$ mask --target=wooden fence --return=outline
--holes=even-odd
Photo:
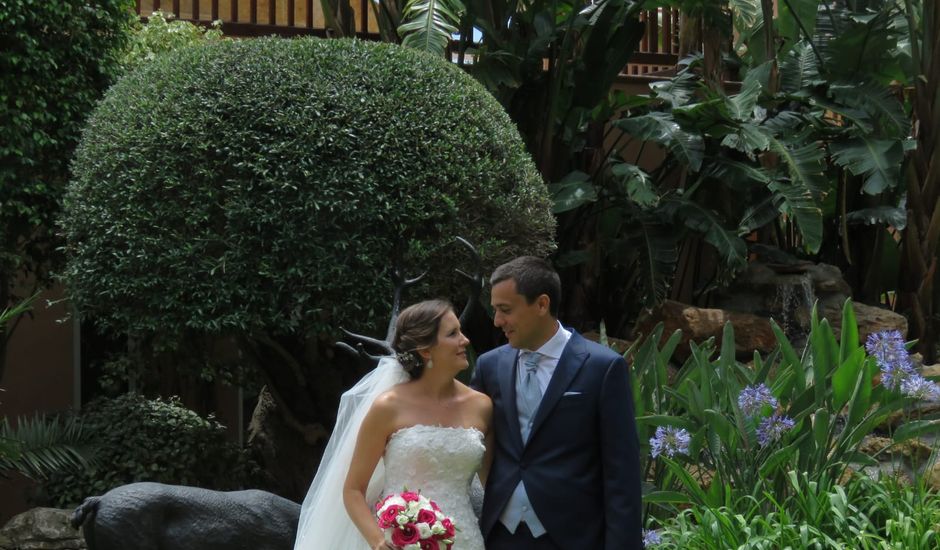
[[[137,13],[143,18],[158,10],[173,14],[179,19],[206,24],[218,20],[222,21],[222,29],[225,35],[244,37],[269,35],[292,36],[305,35],[328,36],[327,23],[319,0],[136,0]],[[650,74],[673,69],[677,63],[679,12],[669,7],[643,12],[641,17],[646,27],[646,32],[637,51],[622,72],[624,76]],[[369,0],[350,0],[350,6],[355,16],[355,28],[358,36],[369,39],[379,39],[379,29]]]

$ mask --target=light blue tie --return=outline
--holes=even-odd
[[[523,441],[527,441],[531,430],[535,415],[539,406],[542,397],[542,393],[538,383],[537,374],[538,364],[541,354],[534,352],[529,352],[523,363],[525,370],[524,377],[520,389],[518,402],[520,418],[520,425]]]

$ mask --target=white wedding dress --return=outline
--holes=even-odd
[[[382,495],[401,492],[406,489],[420,493],[438,504],[444,514],[453,518],[458,530],[453,550],[484,550],[484,544],[471,496],[476,475],[480,467],[485,448],[483,434],[475,428],[448,427],[416,425],[398,430],[390,438],[387,444],[384,457],[385,471],[385,488]]]
[[[406,489],[419,492],[438,504],[444,514],[453,518],[457,531],[453,550],[485,550],[477,519],[482,503],[482,487],[476,474],[481,466],[485,446],[483,433],[474,428],[415,425],[398,430],[389,437],[383,458],[375,468],[365,499],[371,504],[388,494],[401,492]],[[393,357],[384,357],[378,366],[342,396],[335,426],[320,465],[301,508],[294,550],[370,550],[368,545],[350,519],[343,505],[342,491],[362,420],[377,396],[395,385],[408,380],[408,375]]]

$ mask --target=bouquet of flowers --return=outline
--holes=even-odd
[[[453,519],[444,515],[435,502],[417,493],[405,490],[401,493],[389,495],[376,504],[376,514],[379,527],[384,531],[386,540],[404,550],[450,550],[454,543],[456,530]]]

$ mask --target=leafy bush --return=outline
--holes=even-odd
[[[79,307],[106,327],[142,331],[181,329],[309,334],[333,333],[337,326],[377,326],[387,312],[392,290],[387,272],[398,249],[408,272],[428,271],[436,289],[456,288],[452,269],[463,256],[453,237],[460,234],[478,246],[487,266],[521,253],[545,254],[551,249],[554,224],[545,188],[512,123],[494,99],[469,76],[443,60],[393,45],[344,40],[263,39],[247,41],[220,41],[174,52],[141,67],[114,85],[91,118],[76,156],[63,219],[70,258],[64,275]]]
[[[127,42],[133,19],[133,3],[129,0],[1,0],[0,5],[0,75],[0,203],[0,307],[8,306],[17,277],[33,274],[40,285],[47,282],[48,271],[57,263],[54,224],[67,178],[69,159],[79,139],[81,127],[98,99],[120,71],[120,55]]]
[[[92,402],[81,414],[82,429],[88,439],[98,450],[94,464],[81,471],[54,475],[42,486],[46,495],[57,507],[73,506],[87,496],[98,495],[120,485],[138,481],[150,481],[203,487],[221,490],[241,489],[250,484],[257,468],[242,449],[226,440],[226,428],[211,417],[205,419],[183,407],[178,400],[149,400],[138,394],[127,394],[114,399],[103,399]]]
[[[162,54],[187,46],[200,43],[204,41],[222,40],[221,21],[214,22],[211,28],[202,27],[187,21],[175,20],[173,14],[156,11],[149,16],[146,22],[140,25],[133,33],[123,60],[124,66],[128,69],[132,69],[142,63],[153,59]]]

